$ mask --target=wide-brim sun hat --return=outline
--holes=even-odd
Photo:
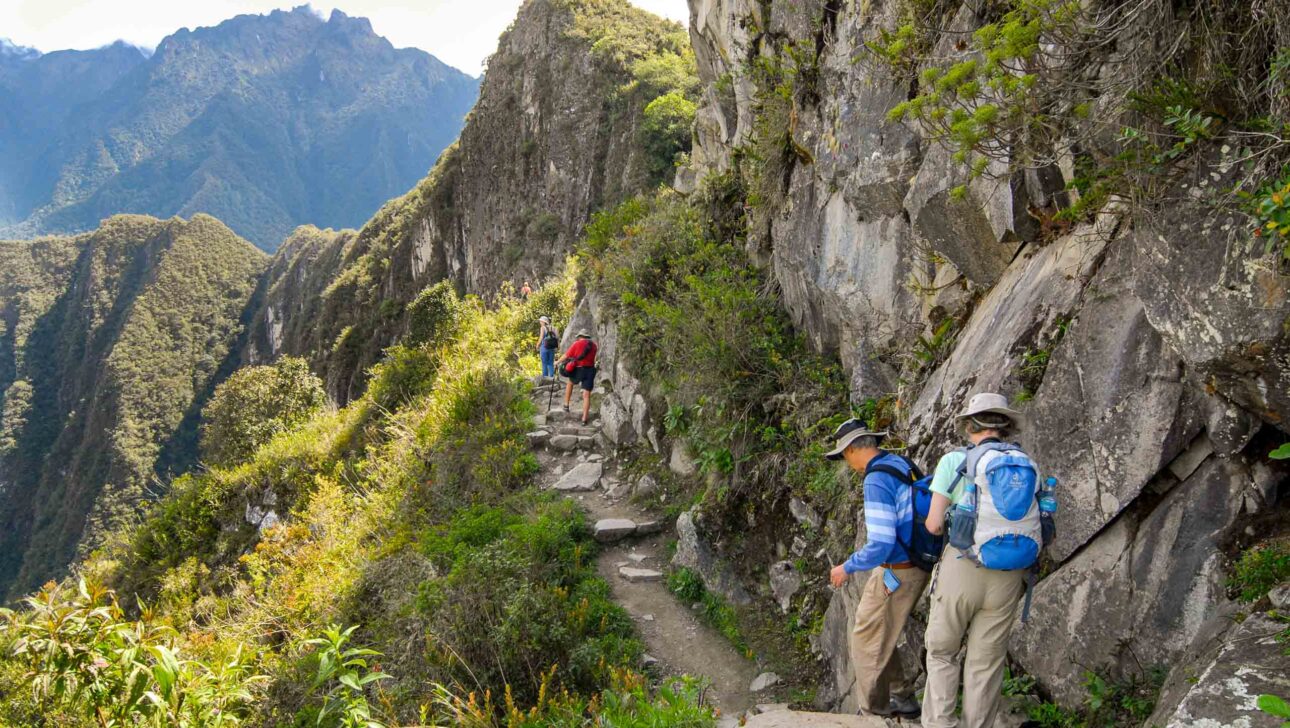
[[[576,335],[577,338],[592,338],[592,336],[589,332],[584,329],[579,331]]]
[[[545,316],[539,316],[539,321],[543,323],[550,323],[550,321],[549,317]]]
[[[867,436],[877,437],[880,441],[888,435],[888,431],[878,431],[869,429],[863,421],[853,418],[841,424],[835,431],[831,437],[835,440],[835,448],[825,453],[825,458],[831,460],[840,460],[844,452],[856,439]]]
[[[1014,429],[1020,429],[1022,413],[1011,408],[1006,397],[1001,394],[988,392],[975,394],[969,401],[965,409],[958,415],[957,419],[965,419],[983,414],[998,414],[1006,416],[1012,421]]]

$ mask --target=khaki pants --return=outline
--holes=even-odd
[[[928,674],[922,708],[922,728],[992,728],[998,712],[1009,637],[1025,587],[1025,572],[1008,572],[989,570],[975,565],[954,548],[947,548],[941,560],[933,589],[926,641]],[[960,675],[958,658],[964,635],[967,639],[961,722],[954,715]]]
[[[850,654],[856,682],[855,692],[861,715],[885,714],[893,690],[902,697],[912,695],[912,682],[906,681],[900,660],[893,655],[908,616],[922,594],[929,578],[927,573],[917,568],[897,569],[893,571],[902,583],[894,594],[888,595],[883,580],[883,567],[872,570],[856,610],[854,626],[850,641]]]

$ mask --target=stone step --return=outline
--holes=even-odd
[[[658,582],[663,580],[664,576],[663,572],[656,570],[644,568],[628,566],[623,566],[618,569],[620,577],[631,583],[637,583]]]
[[[589,450],[594,449],[596,441],[596,437],[561,434],[550,437],[547,444],[551,449],[564,452],[571,452],[577,450]]]
[[[603,467],[601,463],[581,463],[562,476],[553,486],[554,490],[565,492],[588,492],[598,489],[603,475]]]
[[[550,433],[546,430],[541,429],[527,433],[526,436],[528,443],[531,448],[541,447],[546,445],[550,438]]]
[[[612,543],[623,539],[636,533],[637,525],[634,520],[623,518],[608,518],[597,521],[593,528],[593,536],[599,543]]]

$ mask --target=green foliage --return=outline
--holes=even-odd
[[[740,630],[737,615],[733,608],[721,598],[707,590],[698,574],[687,568],[681,567],[669,573],[667,581],[669,589],[681,600],[686,603],[699,605],[699,615],[742,652],[751,656],[751,651]]]
[[[168,627],[146,620],[129,620],[111,592],[81,580],[74,591],[52,584],[25,600],[23,612],[5,611],[0,633],[8,658],[24,670],[21,678],[34,693],[36,715],[0,715],[19,724],[40,717],[63,715],[70,720],[83,720],[101,726],[136,726],[212,728],[241,725],[254,704],[253,689],[265,679],[254,672],[253,658],[240,648],[220,659],[208,663],[182,658],[180,636]],[[3,686],[7,694],[18,686]]]
[[[451,338],[456,332],[459,321],[461,305],[455,290],[449,281],[445,280],[421,290],[408,306],[408,332],[403,343],[409,346],[427,345],[434,346]]]
[[[1254,235],[1266,240],[1266,252],[1279,251],[1280,257],[1285,261],[1290,261],[1290,164],[1283,168],[1278,178],[1270,180],[1255,193],[1248,196],[1245,201],[1247,211],[1254,220]]]
[[[1151,714],[1167,673],[1165,668],[1152,668],[1141,675],[1121,681],[1110,681],[1090,671],[1084,673],[1085,700],[1079,710],[1071,710],[1051,702],[1039,702],[1028,709],[1028,718],[1040,728],[1112,728],[1125,725],[1141,725]],[[1026,675],[1012,676],[1005,676],[1004,693],[1010,695],[1032,694],[1036,685],[1034,679]]]
[[[1242,602],[1254,602],[1265,596],[1270,590],[1286,580],[1290,580],[1290,543],[1283,541],[1272,541],[1244,551],[1233,567],[1233,571],[1228,580],[1228,586]]]
[[[1283,719],[1281,728],[1290,728],[1290,705],[1281,697],[1269,694],[1263,694],[1258,697],[1257,702],[1258,708],[1263,712],[1277,718]]]
[[[327,687],[321,707],[317,714],[316,725],[338,728],[385,728],[385,724],[375,718],[364,692],[367,686],[380,680],[390,679],[389,675],[370,669],[367,658],[381,656],[377,651],[349,646],[356,626],[345,628],[333,624],[323,630],[323,636],[309,640],[305,643],[317,647],[318,670],[313,683],[314,691]]]
[[[653,690],[644,676],[626,670],[615,670],[607,689],[590,699],[578,695],[556,690],[549,677],[543,685],[539,702],[526,710],[519,708],[508,691],[502,705],[495,705],[491,695],[473,693],[463,698],[446,689],[441,689],[437,704],[444,719],[461,728],[592,728],[603,726],[618,728],[710,728],[717,723],[714,710],[701,704],[704,685],[693,678],[669,678]]]
[[[970,56],[952,63],[927,66],[919,75],[918,94],[890,109],[889,121],[914,120],[933,138],[946,144],[954,153],[954,160],[966,166],[971,178],[985,174],[992,159],[1012,159],[1017,150],[1013,141],[1036,135],[1055,140],[1059,132],[1047,128],[1039,71],[1045,61],[1041,37],[1078,33],[1083,11],[1076,0],[1018,0],[995,22],[984,25],[972,34]],[[914,53],[921,52],[916,21],[910,21],[869,46],[877,55],[900,69],[916,64]]]
[[[1286,443],[1279,446],[1269,454],[1269,458],[1275,460],[1283,460],[1290,459],[1290,443]]]
[[[202,452],[207,464],[229,466],[246,461],[261,447],[277,435],[293,428],[309,419],[325,406],[327,399],[321,381],[311,373],[306,362],[298,357],[283,357],[272,365],[247,367],[238,371],[217,387],[212,398],[203,410]]]
[[[691,130],[698,105],[679,91],[672,91],[655,99],[645,106],[640,128],[642,143],[649,160],[650,178],[663,180],[674,170],[678,156],[688,152],[691,146]]]
[[[582,251],[591,282],[617,310],[621,342],[645,376],[661,385],[672,407],[671,426],[676,433],[683,417],[684,434],[705,470],[717,474],[739,473],[738,491],[723,499],[712,490],[712,505],[736,510],[741,497],[765,497],[785,485],[783,477],[821,435],[820,420],[845,409],[845,386],[838,366],[811,353],[776,300],[763,294],[763,274],[750,264],[738,239],[716,238],[704,223],[721,215],[707,215],[673,195],[663,192],[653,199],[637,198],[592,219]],[[795,471],[810,479],[810,467]]]
[[[608,666],[633,664],[642,653],[626,613],[611,601],[607,584],[595,576],[590,533],[577,506],[567,501],[526,499],[503,506],[475,506],[460,512],[448,523],[432,527],[421,539],[422,548],[440,575],[420,585],[417,605],[435,636],[434,651],[449,669],[447,675],[455,685],[505,685],[519,702],[538,701],[546,670],[553,670],[561,683],[583,693],[606,681]],[[523,512],[515,508],[527,501],[531,504]]]

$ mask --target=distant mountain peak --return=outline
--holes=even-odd
[[[41,56],[41,52],[36,49],[19,45],[6,38],[0,38],[0,58],[23,60],[31,60]]]

